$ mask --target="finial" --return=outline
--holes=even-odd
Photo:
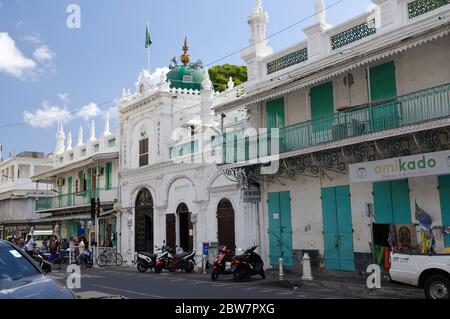
[[[203,79],[202,84],[203,90],[211,90],[212,88],[212,82],[211,82],[207,66],[204,70],[204,81]]]
[[[263,0],[256,0],[255,6],[253,12],[255,14],[261,13],[263,12],[262,1]]]
[[[227,84],[227,88],[230,90],[234,88],[235,85],[232,77],[230,76],[229,80]]]
[[[105,115],[105,117],[104,130],[103,135],[106,136],[111,134],[110,129],[109,123],[110,119],[109,115],[109,111],[107,111]]]
[[[326,15],[325,6],[324,0],[316,0],[315,8],[316,22],[319,23],[324,24],[325,22]]]
[[[187,40],[187,36],[186,36],[184,41],[184,45],[182,49],[183,49],[184,53],[185,54],[181,55],[181,62],[185,65],[187,65],[190,61],[190,57],[188,53],[189,48]]]
[[[91,141],[95,141],[96,140],[95,133],[95,122],[96,121],[92,120],[90,128],[90,136],[89,140]]]
[[[83,144],[83,128],[84,127],[80,126],[78,136],[78,141],[77,145],[80,146],[84,145]]]
[[[70,130],[68,134],[67,145],[66,150],[68,151],[72,150],[72,135]]]

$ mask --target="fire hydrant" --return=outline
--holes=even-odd
[[[313,278],[311,270],[310,258],[307,252],[305,252],[302,259],[302,263],[303,273],[302,280],[313,280]]]

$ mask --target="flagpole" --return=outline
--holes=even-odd
[[[149,73],[150,71],[150,44],[147,48],[147,56],[148,68]],[[149,30],[149,24],[147,21],[147,30]]]

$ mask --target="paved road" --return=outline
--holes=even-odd
[[[135,299],[336,299],[349,298],[349,296],[340,295],[339,292],[330,293],[305,291],[264,286],[260,285],[262,279],[256,278],[244,283],[234,283],[231,277],[224,277],[215,282],[211,281],[205,276],[196,274],[174,273],[163,273],[159,274],[149,273],[140,273],[135,270],[99,269],[82,270],[81,283],[81,289],[73,290],[77,295],[81,292],[93,291]],[[64,284],[67,275],[63,273],[53,272],[49,275]]]

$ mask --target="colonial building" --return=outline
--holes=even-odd
[[[324,0],[316,0],[315,23],[303,29],[307,39],[273,54],[265,34],[269,17],[258,0],[248,21],[251,32],[251,46],[242,51],[242,58],[247,62],[249,80],[242,89],[243,93],[213,106],[217,115],[247,107],[250,118],[247,123],[235,123],[239,133],[228,132],[225,141],[227,153],[221,168],[245,190],[261,191],[263,197],[259,205],[260,234],[265,262],[275,267],[282,256],[285,266],[297,268],[303,252],[309,252],[314,265],[336,270],[362,271],[375,260],[373,247],[388,246],[389,225],[414,225],[405,229],[413,234],[405,240],[412,246],[420,240],[415,213],[416,203],[432,217],[433,226],[450,226],[450,51],[449,24],[450,6],[447,0],[372,0],[375,6],[372,10],[336,26],[327,24]],[[450,237],[436,230],[436,250],[450,245]],[[241,133],[244,128],[268,128],[269,132],[251,132]]]
[[[185,41],[180,64],[173,58],[169,73],[162,75],[160,82],[155,86],[151,85],[149,72],[145,69],[140,73],[134,94],[124,92],[118,104],[120,115],[119,131],[120,137],[120,182],[122,213],[122,253],[126,253],[128,261],[132,261],[135,251],[153,251],[155,245],[160,246],[164,241],[173,248],[178,247],[184,250],[196,250],[198,257],[202,255],[203,243],[210,243],[213,249],[220,244],[243,247],[253,244],[257,239],[257,225],[252,222],[256,217],[256,206],[243,201],[237,181],[230,181],[216,165],[215,161],[205,159],[220,156],[220,152],[215,154],[214,136],[218,136],[221,128],[246,121],[246,112],[239,110],[232,113],[228,117],[214,118],[211,110],[214,103],[227,100],[240,91],[239,87],[235,88],[231,78],[226,92],[218,93],[213,91],[208,72],[199,60],[195,63],[190,62],[187,39]],[[208,143],[214,145],[205,151],[203,146]]]
[[[36,212],[43,215],[40,220],[52,225],[56,234],[59,238],[69,238],[84,235],[89,236],[95,233],[95,221],[91,213],[91,208],[101,207],[102,211],[107,212],[112,210],[114,202],[119,199],[118,186],[118,158],[119,142],[115,133],[111,133],[109,127],[109,115],[106,113],[103,133],[100,137],[96,137],[95,122],[91,122],[89,138],[85,142],[83,138],[83,127],[80,128],[76,145],[72,147],[72,135],[69,131],[66,142],[63,126],[59,126],[56,135],[56,144],[52,159],[52,169],[46,172],[35,174],[32,179],[39,188],[43,185],[52,190],[52,197],[39,197],[36,202]],[[114,215],[109,218],[102,219],[99,224],[99,246],[115,246],[117,242],[116,219]]]
[[[38,187],[32,183],[31,176],[45,172],[52,168],[51,161],[40,152],[30,152],[26,151],[12,156],[5,160],[1,160],[2,157],[0,153],[0,238],[5,238],[8,236],[20,236],[23,238],[29,233],[32,225],[38,230],[39,216],[35,211],[35,206],[36,198],[40,197],[43,198],[51,195],[51,191],[47,189],[43,184]]]

